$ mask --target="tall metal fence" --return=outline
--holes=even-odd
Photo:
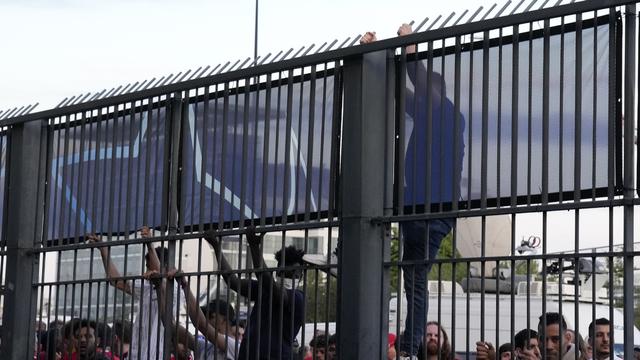
[[[561,4],[510,4],[436,20],[424,31],[370,43],[317,52],[276,55],[273,60],[238,64],[150,82],[65,102],[56,108],[40,112],[1,113],[0,162],[2,317],[0,352],[2,359],[124,357],[132,359],[187,358],[189,351],[197,358],[322,358],[363,359],[421,356],[472,358],[508,342],[516,356],[526,349],[518,332],[531,328],[525,340],[539,342],[540,357],[556,359],[572,350],[576,358],[597,358],[632,357],[640,342],[634,271],[639,267],[635,228],[638,204],[637,129],[637,14],[634,1],[612,0]],[[567,323],[553,336],[553,315],[557,312]],[[601,326],[607,326],[607,346],[602,345]]]

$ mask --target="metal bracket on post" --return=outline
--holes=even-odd
[[[46,121],[33,121],[12,126],[10,132],[8,173],[9,179],[7,194],[8,198],[7,231],[7,255],[4,300],[4,307],[0,353],[0,359],[23,359],[32,357],[35,349],[33,324],[35,320],[37,292],[33,284],[37,281],[38,255],[33,250],[40,236],[43,223],[43,182],[39,180],[44,174],[42,164],[44,160],[42,148],[46,142]]]
[[[385,143],[387,114],[386,104],[387,88],[387,50],[346,59],[344,65],[344,118],[343,123],[341,185],[341,233],[340,290],[339,357],[346,359],[373,359],[386,357],[385,347],[388,317],[383,311],[383,263],[385,227],[371,221],[383,215],[385,194],[385,167],[381,160],[385,158],[385,147],[380,145]]]

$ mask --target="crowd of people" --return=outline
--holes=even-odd
[[[304,252],[292,246],[286,247],[274,253],[279,268],[274,279],[272,271],[267,271],[261,250],[263,237],[249,230],[246,236],[256,278],[241,278],[229,264],[221,250],[220,241],[216,234],[209,232],[205,237],[215,251],[222,277],[230,289],[253,303],[245,327],[237,318],[233,305],[223,299],[214,299],[205,306],[200,307],[197,298],[191,291],[188,277],[181,271],[170,266],[168,248],[154,247],[151,242],[146,242],[145,271],[142,281],[124,280],[111,258],[107,247],[99,247],[107,278],[112,286],[134,297],[141,304],[131,323],[114,323],[113,327],[85,319],[74,319],[64,324],[55,323],[49,330],[41,332],[34,359],[43,360],[125,359],[130,360],[162,359],[170,348],[172,358],[177,360],[242,359],[288,359],[294,357],[296,337],[304,322],[304,294],[295,286],[302,273],[300,269]],[[196,331],[191,331],[177,320],[178,308],[187,308],[187,314]],[[87,242],[101,243],[101,237],[94,235],[87,235]],[[149,228],[143,227],[140,234],[145,239],[152,235]],[[167,311],[167,301],[171,296],[173,308],[169,315]],[[173,343],[165,345],[165,333],[171,334]]]
[[[480,341],[476,342],[476,359],[481,360],[494,360],[498,358],[502,360],[509,360],[514,356],[519,359],[530,360],[535,360],[543,358],[551,360],[596,360],[619,359],[619,357],[612,353],[613,335],[610,321],[605,318],[598,318],[589,325],[588,336],[586,341],[580,333],[567,327],[567,323],[563,316],[555,312],[549,312],[540,316],[537,331],[532,329],[523,329],[514,335],[514,344],[508,343],[502,344],[497,351],[491,343]],[[640,353],[636,352],[636,358],[640,358]]]

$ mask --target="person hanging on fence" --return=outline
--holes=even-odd
[[[428,72],[421,60],[407,62],[407,72],[414,89],[405,89],[406,106],[405,111],[413,120],[413,128],[406,148],[404,180],[404,204],[408,206],[413,205],[424,205],[425,212],[431,212],[429,204],[449,204],[459,200],[460,184],[464,154],[464,135],[465,121],[463,115],[455,107],[452,101],[447,97],[446,84],[443,76],[436,72]],[[455,218],[431,219],[401,222],[401,229],[404,240],[403,244],[403,261],[427,261],[423,264],[403,266],[405,291],[407,298],[407,309],[405,335],[401,338],[399,349],[401,357],[415,358],[424,334],[428,308],[427,275],[438,252],[443,238],[450,233],[455,223]],[[411,25],[402,23],[397,32],[398,36],[404,36],[412,33]],[[363,45],[377,40],[374,32],[366,32],[360,41]],[[410,45],[405,47],[407,55],[416,54],[416,45]]]
[[[250,254],[256,274],[258,280],[248,279],[241,279],[234,273],[221,250],[221,244],[215,232],[207,232],[205,238],[212,246],[216,254],[222,277],[230,288],[253,302],[248,324],[240,348],[239,359],[290,359],[293,355],[292,345],[304,322],[304,293],[296,288],[296,283],[301,278],[302,272],[300,268],[303,262],[304,251],[297,249],[293,246],[289,246],[276,252],[275,256],[278,268],[295,268],[278,271],[276,280],[272,277],[272,271],[267,271],[262,255],[261,247],[264,235],[256,235],[253,229],[248,229],[246,236]]]
[[[221,299],[214,299],[207,306],[199,307],[198,301],[189,288],[189,284],[182,272],[175,269],[167,270],[167,281],[163,281],[160,273],[155,270],[148,271],[142,276],[154,285],[162,309],[166,293],[166,283],[175,279],[183,290],[186,299],[187,313],[191,321],[201,335],[196,337],[180,324],[176,323],[173,318],[167,318],[164,312],[160,313],[160,317],[164,326],[170,326],[173,330],[179,345],[176,353],[180,354],[186,350],[192,350],[195,354],[195,360],[233,360],[237,359],[238,345],[231,331],[231,324],[235,317],[235,310],[229,303]]]
[[[158,315],[159,309],[157,295],[149,281],[145,280],[140,282],[128,280],[123,280],[121,275],[111,258],[108,248],[103,246],[99,248],[106,274],[112,286],[134,297],[139,305],[137,314],[135,314],[132,326],[132,339],[128,359],[132,360],[153,359],[160,358],[161,352],[164,347],[164,328],[161,323]],[[146,242],[147,252],[145,256],[145,264],[147,271],[152,270],[160,271],[162,265],[166,269],[169,263],[169,252],[167,248],[161,247],[154,248],[152,242]],[[94,234],[89,234],[86,238],[88,243],[100,243],[102,238]],[[173,302],[174,314],[178,306],[178,289],[176,285],[173,292],[174,298]],[[145,226],[141,230],[141,238],[151,238],[151,230]]]

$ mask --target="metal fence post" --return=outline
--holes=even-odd
[[[344,117],[343,124],[341,184],[341,233],[340,290],[339,357],[345,359],[378,359],[383,357],[383,338],[389,314],[382,313],[382,292],[384,229],[382,225],[373,223],[372,219],[383,215],[385,178],[384,174],[386,113],[386,50],[346,59],[344,64]]]
[[[169,171],[168,216],[168,236],[175,236],[178,232],[178,212],[180,167],[181,127],[184,115],[184,106],[188,107],[188,103],[184,104],[181,92],[176,92],[171,103],[171,112],[170,121],[167,125],[170,129],[169,136],[170,142],[170,146],[167,150],[169,159],[168,167]],[[169,327],[164,327],[165,341],[165,348],[164,359],[170,359],[177,345],[174,330]],[[161,310],[165,312],[165,318],[168,319],[172,318],[176,315],[173,310],[174,292],[173,281],[168,281],[166,290],[165,309]],[[168,241],[169,259],[165,259],[168,268],[175,268],[176,244],[175,240]],[[173,319],[177,323],[180,319]]]
[[[624,288],[623,292],[624,300],[624,356],[630,358],[634,356],[634,258],[634,206],[632,202],[634,198],[634,187],[635,183],[634,174],[634,129],[636,120],[635,105],[636,55],[636,4],[625,6],[625,42],[624,46],[625,56],[624,81],[624,116],[626,120],[623,125],[624,167],[624,199],[629,201],[624,205],[624,230],[623,234],[624,240]]]
[[[38,254],[32,251],[41,234],[43,212],[38,208],[42,206],[43,183],[40,179],[43,175],[42,151],[46,146],[45,121],[33,121],[13,126],[10,131],[9,155],[9,180],[8,195],[6,283],[4,297],[4,308],[2,328],[2,344],[0,352],[0,359],[32,359],[35,351],[35,334],[34,325],[36,310],[37,292],[33,285],[38,273]]]

